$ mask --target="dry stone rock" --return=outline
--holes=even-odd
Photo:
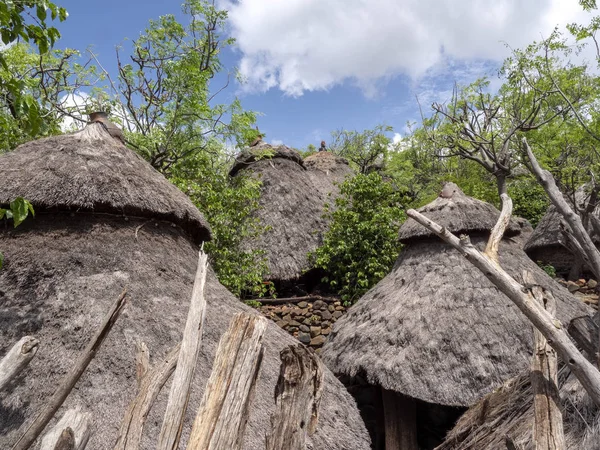
[[[598,283],[596,280],[592,279],[590,279],[587,284],[589,288],[594,289],[597,287]]]
[[[333,314],[333,318],[336,320],[340,318],[343,314],[342,311],[335,311]]]
[[[313,309],[322,309],[327,307],[326,303],[324,301],[320,300],[316,300],[313,305]]]
[[[321,327],[311,326],[310,329],[310,334],[312,338],[316,337],[317,336],[321,333]]]
[[[310,331],[310,330],[309,326],[302,324],[302,326],[301,324],[299,328],[301,332],[309,333]]]
[[[303,343],[307,345],[311,343],[311,339],[310,334],[303,332],[299,332],[298,335],[298,340]]]
[[[304,309],[308,307],[308,303],[305,301],[303,301],[298,303],[298,307]]]
[[[325,336],[321,335],[319,335],[310,340],[310,345],[313,346],[321,346],[324,344],[326,340]]]
[[[580,288],[580,287],[577,283],[570,281],[568,281],[566,286],[570,293],[577,292]]]

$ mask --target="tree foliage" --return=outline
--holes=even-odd
[[[333,153],[345,158],[355,167],[359,173],[364,174],[376,165],[381,165],[386,158],[391,141],[385,134],[392,131],[392,127],[384,125],[379,125],[372,129],[368,129],[361,131],[340,129],[332,132],[332,139],[329,147]]]
[[[400,223],[404,218],[402,206],[406,200],[404,195],[378,173],[357,175],[345,181],[340,187],[340,195],[335,201],[335,207],[329,209],[325,216],[332,222],[324,237],[324,243],[311,256],[314,266],[325,270],[327,274],[323,281],[329,285],[333,291],[339,293],[345,302],[354,302],[387,274],[393,265],[400,250],[397,235]]]

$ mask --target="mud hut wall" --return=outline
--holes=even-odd
[[[0,235],[0,246],[6,257],[4,269],[0,273],[0,354],[24,334],[33,334],[41,341],[40,348],[26,375],[0,400],[0,448],[6,448],[16,439],[16,430],[24,421],[28,421],[52,392],[61,376],[67,371],[110,305],[124,286],[128,286],[130,300],[116,326],[64,405],[63,409],[79,406],[93,414],[94,428],[89,447],[102,450],[112,448],[125,408],[136,392],[135,369],[135,340],[140,339],[149,346],[151,362],[159,361],[180,339],[191,292],[197,257],[197,248],[180,228],[169,223],[86,214],[43,214],[15,229],[5,229]],[[315,448],[342,449],[360,449],[369,447],[368,437],[352,399],[331,373],[327,372],[318,430],[311,440]],[[248,309],[223,287],[211,272],[207,281],[208,315],[183,436],[186,440],[210,370],[218,340],[233,313]],[[275,326],[269,326],[265,339],[265,354],[247,429],[245,449],[264,449],[264,433],[269,426],[269,414],[273,407],[273,389],[279,372],[279,352],[283,346],[295,343],[294,339]],[[142,448],[152,448],[156,441],[169,388],[165,386],[147,422]]]

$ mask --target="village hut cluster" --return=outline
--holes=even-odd
[[[112,449],[120,421],[136,389],[136,342],[146,343],[152,360],[159,361],[180,341],[195,273],[199,246],[211,238],[210,226],[189,199],[99,123],[92,123],[80,132],[31,142],[0,158],[4,181],[0,186],[0,206],[21,195],[35,206],[36,217],[15,229],[6,227],[0,232],[0,248],[5,256],[5,266],[0,273],[0,356],[23,335],[35,335],[41,346],[25,375],[0,396],[0,448],[10,448],[21,429],[44,403],[118,293],[126,286],[131,300],[101,349],[62,408],[78,408],[93,416],[93,430],[88,449]],[[320,354],[327,367],[316,432],[309,439],[308,448],[328,450],[509,449],[532,449],[532,396],[527,373],[533,352],[532,325],[508,298],[457,252],[411,218],[400,227],[399,240],[405,245],[391,272],[336,321]],[[328,225],[323,213],[339,193],[339,184],[354,173],[345,160],[325,150],[305,158],[286,145],[272,146],[260,140],[237,157],[229,175],[258,177],[263,185],[257,215],[267,228],[262,235],[243,244],[248,248],[265,250],[270,279],[281,292],[305,293],[321,276],[311,270],[308,254],[320,245]],[[557,300],[556,318],[565,328],[574,318],[590,316],[592,311],[535,264],[544,245],[551,247],[546,256],[567,248],[558,238],[556,213],[551,208],[534,233],[524,219],[511,218],[499,247],[499,265],[520,282],[525,269]],[[182,437],[186,440],[215,357],[218,341],[234,315],[242,311],[258,315],[227,291],[209,270],[206,289],[207,318]],[[456,235],[467,234],[475,246],[483,249],[500,213],[493,206],[467,196],[455,184],[447,183],[438,198],[418,211]],[[296,340],[270,321],[265,338],[265,352],[244,438],[243,449],[264,449],[282,349]],[[575,379],[563,367],[560,382],[568,446],[573,449],[596,449],[600,438],[599,414]],[[163,389],[149,415],[141,448],[152,448],[158,435],[168,389]],[[551,232],[556,242],[541,236]]]
[[[77,408],[90,414],[93,429],[87,449],[113,449],[121,420],[136,391],[136,341],[145,342],[152,362],[159,361],[181,340],[196,268],[199,244],[210,239],[210,227],[190,200],[140,157],[112,137],[101,124],[92,123],[79,132],[28,143],[0,157],[3,180],[0,186],[0,204],[6,204],[17,196],[27,197],[35,207],[36,219],[25,221],[19,228],[4,227],[0,233],[0,246],[5,257],[5,264],[0,274],[0,355],[4,355],[11,345],[28,333],[40,341],[38,352],[23,376],[0,395],[0,448],[11,448],[21,427],[31,421],[50,396],[117,296],[127,285],[129,301],[106,341],[57,415],[70,408]],[[352,397],[331,372],[326,370],[317,431],[308,441],[312,449],[364,449],[369,447],[369,437]],[[211,270],[206,283],[207,313],[199,357],[183,430],[182,443],[186,441],[214,360],[217,343],[234,315],[242,310],[257,315],[222,286]],[[270,321],[264,338],[265,350],[244,439],[243,449],[263,449],[274,405],[273,392],[279,373],[281,349],[297,341]],[[162,390],[147,420],[142,448],[155,448],[169,387]]]

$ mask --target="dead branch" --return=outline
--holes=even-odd
[[[506,229],[509,224],[512,213],[512,199],[505,193],[501,193],[502,206],[502,210],[497,222],[492,230],[484,252],[490,259],[498,263],[498,247]]]
[[[410,208],[406,214],[437,235],[443,240],[461,253],[476,267],[502,292],[517,306],[548,341],[562,359],[569,367],[593,400],[596,405],[600,407],[600,373],[579,351],[572,342],[560,322],[556,320],[532,298],[530,293],[499,266],[479,251],[472,245],[468,236],[463,236],[459,239],[450,232],[414,210]]]
[[[240,313],[233,318],[228,329],[220,340],[211,374],[205,389],[203,398],[194,423],[188,444],[187,450],[238,450],[242,449],[245,428],[249,418],[248,412],[262,360],[264,346],[262,340],[267,327],[267,320],[260,315],[248,313]]]
[[[83,450],[86,446],[90,437],[90,422],[91,414],[82,412],[76,409],[69,409],[51,430],[43,436],[41,443],[40,450],[53,450],[64,449]]]
[[[111,307],[100,326],[70,371],[63,379],[60,385],[46,405],[30,425],[25,427],[20,437],[13,447],[13,450],[27,450],[32,445],[67,397],[91,361],[97,353],[100,347],[118,318],[125,304],[126,296],[126,288]]]
[[[25,336],[18,341],[8,352],[0,362],[0,391],[7,385],[29,364],[36,354],[39,347],[39,341],[31,336]]]
[[[178,447],[192,381],[201,339],[206,310],[206,301],[204,293],[205,282],[208,269],[208,256],[200,249],[196,275],[188,314],[180,350],[162,426],[157,445],[157,450],[176,450]]]

